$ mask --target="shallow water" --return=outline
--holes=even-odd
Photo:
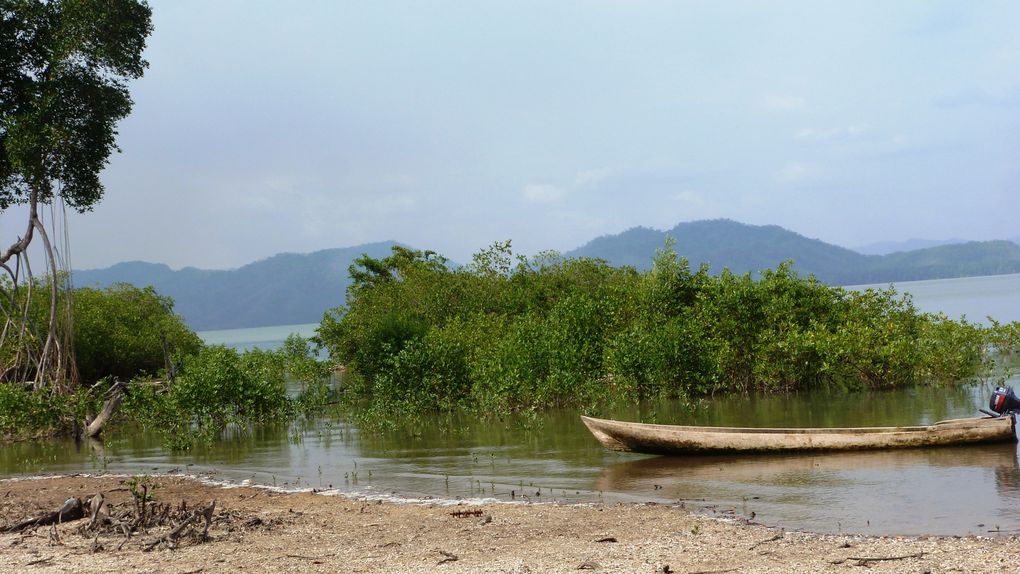
[[[512,420],[478,420],[463,416],[432,417],[411,428],[367,432],[343,417],[322,418],[293,425],[239,432],[210,447],[183,454],[166,452],[155,435],[124,432],[99,443],[75,445],[72,440],[22,443],[0,447],[0,475],[107,471],[126,474],[178,472],[237,482],[243,481],[294,488],[336,489],[358,495],[580,502],[621,500],[678,503],[712,514],[746,518],[789,529],[884,534],[984,534],[989,530],[1020,533],[1020,472],[1016,444],[842,454],[724,457],[654,457],[605,451],[587,432],[575,411],[552,411]],[[985,403],[986,387],[968,389],[926,389],[849,395],[820,393],[783,397],[735,397],[689,405],[672,402],[623,407],[601,414],[623,419],[677,423],[758,426],[839,426],[920,424],[972,414]]]
[[[969,321],[984,324],[989,324],[988,316],[1002,323],[1020,321],[1020,274],[903,282],[892,285],[900,292],[910,294],[919,309],[926,312],[941,312],[953,319],[965,318]],[[850,287],[850,289],[887,288],[889,284],[876,284]]]

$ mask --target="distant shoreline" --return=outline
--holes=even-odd
[[[207,344],[222,344],[235,345],[252,344],[285,340],[289,334],[297,334],[303,337],[307,338],[315,334],[315,330],[319,327],[319,323],[304,323],[302,324],[288,324],[269,326],[247,327],[198,331],[197,335]]]

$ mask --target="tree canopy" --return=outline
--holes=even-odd
[[[150,7],[136,0],[0,0],[0,209],[34,201],[45,203],[53,200],[53,181],[60,181],[59,193],[68,205],[82,212],[91,209],[102,197],[104,189],[98,177],[115,148],[116,123],[128,115],[133,105],[125,83],[142,75],[148,63],[141,56],[152,28]]]

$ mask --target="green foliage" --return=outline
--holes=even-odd
[[[168,446],[175,449],[188,449],[197,441],[210,441],[220,436],[229,425],[245,427],[254,424],[287,419],[302,411],[323,406],[333,398],[329,383],[329,366],[315,357],[314,350],[306,340],[295,334],[287,339],[281,349],[273,351],[255,349],[240,353],[224,346],[208,346],[192,355],[180,357],[180,371],[174,381],[158,385],[141,383],[133,385],[121,408],[125,418],[162,433]],[[300,386],[300,391],[295,397],[290,394],[288,383]]]
[[[458,329],[455,322],[451,328],[430,330],[421,337],[411,341],[390,358],[390,362],[374,381],[374,392],[382,397],[403,397],[401,401],[414,409],[447,409],[456,405],[466,394],[469,381],[467,354],[469,349],[458,336]]]
[[[322,407],[335,399],[330,383],[330,365],[320,360],[310,342],[293,334],[278,351],[252,350],[242,354],[222,346],[206,347],[172,310],[172,302],[150,288],[138,289],[122,283],[107,289],[81,289],[74,291],[74,343],[81,375],[90,386],[68,395],[32,390],[20,384],[0,384],[0,437],[20,437],[70,431],[100,409],[106,381],[113,377],[131,381],[117,418],[138,423],[162,432],[173,448],[188,448],[197,439],[213,439],[229,425],[244,425],[289,417],[301,411]],[[166,374],[164,344],[176,376]],[[7,365],[12,347],[0,347],[0,357]],[[44,304],[30,312],[42,317]],[[291,396],[288,383],[298,389],[296,396]],[[155,376],[164,380],[156,382],[148,380]]]
[[[353,373],[347,392],[370,399],[379,408],[417,412],[471,405],[492,412],[517,411],[545,405],[591,406],[605,400],[695,396],[730,391],[791,391],[821,387],[859,389],[956,382],[986,373],[992,347],[1005,354],[1018,347],[1016,325],[987,328],[917,312],[910,299],[889,290],[847,291],[797,276],[789,262],[755,276],[724,271],[713,278],[705,265],[695,271],[668,246],[658,252],[651,270],[642,273],[591,259],[564,259],[548,252],[532,260],[514,259],[508,242],[498,243],[474,257],[472,264],[458,269],[447,268],[444,258],[400,248],[385,259],[361,258],[347,305],[326,314],[319,331],[319,341]]]
[[[106,289],[80,288],[74,292],[74,333],[75,353],[80,376],[84,382],[91,384],[103,377],[114,376],[126,380],[147,375],[155,375],[165,369],[164,342],[168,353],[191,355],[197,353],[202,344],[201,339],[184,324],[183,320],[172,312],[173,303],[170,299],[159,295],[150,287],[140,289],[121,283]]]
[[[917,348],[923,357],[923,370],[921,374],[924,380],[936,383],[948,383],[974,377],[976,373],[990,373],[994,356],[987,352],[990,334],[994,336],[994,332],[977,325],[963,321],[953,321],[940,314],[930,316],[928,321],[922,322],[918,334],[919,340]]]
[[[126,416],[148,427],[162,432],[172,447],[186,449],[195,438],[211,439],[218,436],[229,424],[248,424],[288,416],[293,405],[287,395],[284,364],[275,352],[255,350],[242,354],[223,346],[209,346],[191,356],[183,357],[180,373],[172,384],[162,386],[146,385],[133,389],[124,400],[122,410]]]
[[[15,440],[58,434],[72,428],[84,421],[86,412],[97,413],[101,395],[82,388],[71,394],[55,393],[48,389],[34,390],[26,386],[15,384],[0,384],[0,439]]]
[[[544,322],[539,313],[527,313],[512,321],[508,318],[493,318],[490,332],[486,340],[488,344],[480,347],[477,351],[476,359],[471,363],[471,397],[487,410],[496,412],[507,411],[518,411],[530,405],[539,403],[540,383],[549,377],[549,350],[543,335]]]
[[[81,380],[89,387],[104,378],[114,376],[124,380],[163,373],[166,365],[164,341],[167,353],[195,354],[202,345],[201,339],[185,325],[181,317],[173,313],[173,301],[157,294],[151,287],[139,289],[127,284],[118,284],[106,289],[81,288],[61,295],[71,298],[74,319],[71,331],[76,363]],[[21,285],[15,291],[8,281],[2,283],[3,291],[12,295],[13,302],[0,297],[0,307],[8,313],[20,308],[30,290],[34,290],[24,332],[17,332],[12,325],[0,348],[0,361],[4,365],[16,364],[14,355],[28,348],[38,353],[49,318],[49,300],[43,295],[50,289],[50,276]],[[58,317],[59,322],[66,321],[66,317]]]
[[[22,438],[36,434],[44,434],[55,431],[62,426],[62,410],[59,403],[55,401],[48,391],[35,391],[13,384],[0,384],[0,437],[11,438]]]
[[[333,390],[330,383],[331,375],[331,366],[328,362],[320,360],[317,355],[317,349],[313,347],[312,342],[295,333],[287,337],[282,347],[274,353],[283,366],[287,381],[301,385],[301,390],[296,399],[297,406],[304,410],[319,408],[333,401]]]
[[[131,494],[134,501],[138,504],[152,502],[155,498],[155,492],[161,485],[153,480],[151,476],[144,475],[134,476],[124,482],[124,484],[128,489]]]
[[[52,201],[52,181],[60,180],[59,193],[69,205],[82,212],[90,209],[102,198],[103,188],[98,176],[115,148],[116,123],[129,114],[132,103],[126,88],[127,80],[139,78],[148,64],[140,57],[151,30],[151,11],[146,3],[133,0],[7,0],[0,7],[0,95],[0,210],[28,201],[32,194],[40,204]]]

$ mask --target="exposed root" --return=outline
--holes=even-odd
[[[96,553],[109,549],[121,550],[132,540],[138,540],[138,535],[146,536],[152,534],[157,536],[146,543],[138,542],[137,547],[146,552],[160,547],[174,549],[186,540],[198,545],[210,540],[209,529],[216,523],[228,532],[272,527],[259,518],[234,511],[222,511],[217,516],[215,500],[203,507],[189,508],[185,501],[177,504],[151,502],[149,492],[145,490],[118,505],[111,504],[102,492],[83,499],[69,498],[60,509],[0,528],[0,532],[27,535],[43,527],[51,527],[47,534],[52,544],[61,545],[60,535],[76,534],[89,540],[89,552]],[[74,529],[58,530],[56,526],[81,521]]]

